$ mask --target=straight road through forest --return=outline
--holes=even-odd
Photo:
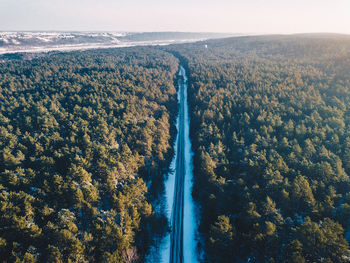
[[[174,199],[173,201],[171,225],[172,225],[170,253],[170,263],[183,263],[183,247],[184,239],[183,241],[184,232],[183,234],[184,224],[184,184],[186,171],[185,162],[185,102],[186,104],[184,91],[187,84],[185,81],[185,71],[181,66],[179,76],[178,85],[180,97],[178,138],[177,147],[177,156],[175,164],[175,174]]]

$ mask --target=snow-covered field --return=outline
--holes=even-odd
[[[137,46],[148,45],[166,45],[176,43],[185,43],[198,41],[213,38],[223,37],[223,34],[205,33],[192,33],[170,32],[151,32],[141,33],[111,32],[0,32],[0,54],[16,53],[21,52],[39,52],[80,50],[104,48]]]

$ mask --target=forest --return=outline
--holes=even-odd
[[[349,184],[350,162],[350,38],[346,36],[316,35],[244,37],[210,41],[167,48],[173,53],[180,57],[189,72],[191,116],[191,133],[194,155],[194,174],[195,178],[193,194],[201,207],[201,222],[199,231],[204,235],[207,262],[234,262],[238,260],[245,262],[348,262],[350,253],[346,238],[349,234],[350,202]]]
[[[330,34],[256,36],[209,40],[201,42],[154,47],[140,47],[94,50],[4,57],[0,62],[0,259],[6,262],[142,262],[154,237],[168,231],[166,219],[154,211],[151,203],[159,197],[162,181],[173,155],[173,145],[176,132],[175,123],[178,108],[175,84],[179,63],[184,66],[189,76],[190,134],[192,142],[194,182],[193,195],[200,210],[200,234],[204,238],[199,246],[204,250],[204,262],[222,263],[235,262],[287,262],[294,263],[313,262],[342,263],[350,260],[350,107],[350,37]]]
[[[163,219],[155,215],[151,205],[152,197],[152,181],[156,182],[172,157],[172,142],[177,104],[174,78],[179,63],[171,54],[149,48],[127,48],[105,50],[50,54],[33,59],[10,59],[0,64],[0,253],[1,262],[132,262],[141,261],[154,234],[162,230],[160,226],[167,227]]]

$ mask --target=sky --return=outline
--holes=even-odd
[[[245,33],[260,34],[326,32],[350,34],[350,0],[203,0],[93,0],[0,0],[0,31],[32,30],[45,31],[49,30],[70,31],[172,31]]]

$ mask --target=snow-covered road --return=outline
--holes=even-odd
[[[196,207],[192,198],[192,181],[193,177],[192,170],[192,158],[191,143],[189,135],[190,118],[189,117],[187,95],[188,81],[185,69],[180,65],[178,88],[179,114],[177,118],[177,128],[178,132],[174,147],[175,153],[170,168],[171,172],[165,182],[166,213],[171,225],[171,232],[165,237],[161,243],[159,248],[151,251],[152,255],[148,255],[146,262],[175,263],[195,263],[199,262],[196,249],[197,239],[197,220]],[[154,255],[155,253],[159,253],[159,255]]]

